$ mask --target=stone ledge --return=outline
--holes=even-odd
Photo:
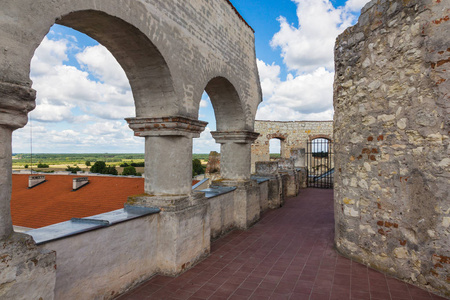
[[[145,195],[129,196],[126,205],[129,206],[138,206],[155,208],[159,208],[163,212],[174,212],[183,210],[191,208],[197,206],[202,205],[206,205],[207,199],[204,193],[200,192],[196,192],[189,195],[168,195],[164,196],[158,195],[159,196],[151,195]]]
[[[222,144],[230,142],[241,144],[245,144],[252,143],[258,138],[259,134],[259,133],[248,131],[214,131],[216,132],[211,132],[212,137],[217,141],[215,142]]]
[[[172,116],[174,117],[150,118],[141,117],[133,118],[128,118],[124,119],[128,122],[130,128],[135,132],[135,136],[147,137],[152,136],[186,136],[199,137],[201,132],[202,132],[208,123],[201,121],[180,116]]]

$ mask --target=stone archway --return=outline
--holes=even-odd
[[[239,94],[235,87],[229,80],[224,77],[215,77],[209,81],[205,88],[206,93],[208,94],[211,100],[216,118],[216,123],[217,131],[211,133],[216,142],[221,144],[221,177],[231,180],[246,180],[250,179],[250,167],[251,143],[257,138],[258,134],[253,131],[253,124],[247,122],[248,118],[254,118],[245,111]]]
[[[208,207],[204,197],[191,195],[192,139],[204,129],[206,123],[198,120],[198,96],[205,90],[205,82],[210,82],[208,89],[217,100],[215,104],[221,119],[217,139],[235,145],[249,144],[256,137],[253,131],[256,109],[262,98],[254,48],[254,33],[228,0],[214,1],[202,0],[189,3],[172,0],[164,1],[93,0],[77,1],[55,0],[4,0],[0,13],[0,240],[13,246],[6,250],[14,253],[22,246],[24,255],[15,258],[14,267],[33,257],[38,261],[45,260],[45,265],[36,262],[30,273],[42,271],[44,275],[32,277],[34,286],[39,286],[40,290],[31,291],[17,287],[32,283],[26,272],[18,275],[6,293],[20,291],[32,298],[37,295],[52,299],[55,278],[55,253],[44,253],[35,247],[31,238],[13,232],[10,215],[11,179],[11,133],[27,123],[27,113],[35,107],[35,91],[31,89],[30,62],[34,52],[52,25],[56,23],[71,27],[89,35],[108,48],[123,68],[130,82],[136,106],[136,118],[126,119],[135,134],[146,138],[145,196],[127,201],[131,205],[163,207],[158,225],[158,243],[166,246],[156,252],[159,273],[175,274],[194,263],[209,251]],[[127,280],[108,281],[118,291],[136,283],[142,275],[137,273],[132,276],[126,273]],[[70,292],[63,278],[58,278],[56,289],[62,294]],[[176,241],[197,237],[187,252],[183,251],[182,244]],[[250,178],[249,168],[244,168],[237,177]],[[231,96],[234,102],[231,109],[226,96]],[[234,118],[230,109],[244,117]],[[58,272],[63,273],[64,264],[58,264]],[[226,74],[226,79],[217,77],[210,74]],[[232,29],[230,34],[222,32],[224,27]],[[220,93],[214,95],[213,88]],[[170,241],[163,239],[171,235]],[[191,213],[183,214],[187,209]]]

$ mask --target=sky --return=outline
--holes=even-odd
[[[30,120],[26,127],[13,132],[13,153],[105,153],[144,153],[144,139],[134,136],[123,118],[135,116],[134,100],[124,71],[106,48],[84,34],[55,24],[37,49],[31,62],[30,76],[33,81],[33,87],[37,92],[36,109],[29,114]],[[356,23],[360,10],[369,0],[230,0],[255,32],[257,62],[263,94],[263,101],[258,108],[256,119],[280,121],[311,120],[333,120],[332,96],[333,92],[334,67],[333,50],[336,37],[348,27]],[[194,139],[193,153],[207,153],[221,150],[212,138],[210,132],[216,130],[214,112],[206,92],[200,104],[199,119],[210,123],[198,139]],[[279,152],[279,143],[272,143],[270,152]]]

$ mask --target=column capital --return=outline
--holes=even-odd
[[[25,126],[28,120],[27,113],[34,109],[36,104],[35,101],[36,95],[36,91],[30,87],[11,83],[0,82],[0,125],[15,129]]]
[[[194,138],[200,136],[200,134],[205,128],[208,123],[201,121],[180,116],[174,116],[172,117],[150,118],[143,117],[129,118],[124,119],[128,122],[130,128],[134,131],[134,135],[142,137],[161,136],[186,136]]]
[[[254,142],[258,137],[260,134],[256,132],[248,131],[214,131],[216,132],[211,132],[211,134],[216,141],[218,143],[223,144],[227,143],[246,144],[250,144]]]

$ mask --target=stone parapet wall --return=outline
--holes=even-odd
[[[334,91],[335,123],[334,133],[336,170],[335,177],[335,194],[336,246],[341,253],[374,268],[435,292],[450,296],[450,155],[449,140],[450,124],[449,118],[450,64],[450,2],[437,0],[370,1],[363,10],[357,25],[348,29],[338,37],[335,50],[336,68]]]
[[[255,131],[261,134],[252,145],[252,154],[251,158],[252,162],[252,172],[255,172],[255,162],[260,161],[270,161],[270,140],[275,138],[280,140],[281,148],[281,158],[290,158],[291,149],[306,148],[307,142],[315,138],[321,137],[333,140],[333,121],[255,121]]]

